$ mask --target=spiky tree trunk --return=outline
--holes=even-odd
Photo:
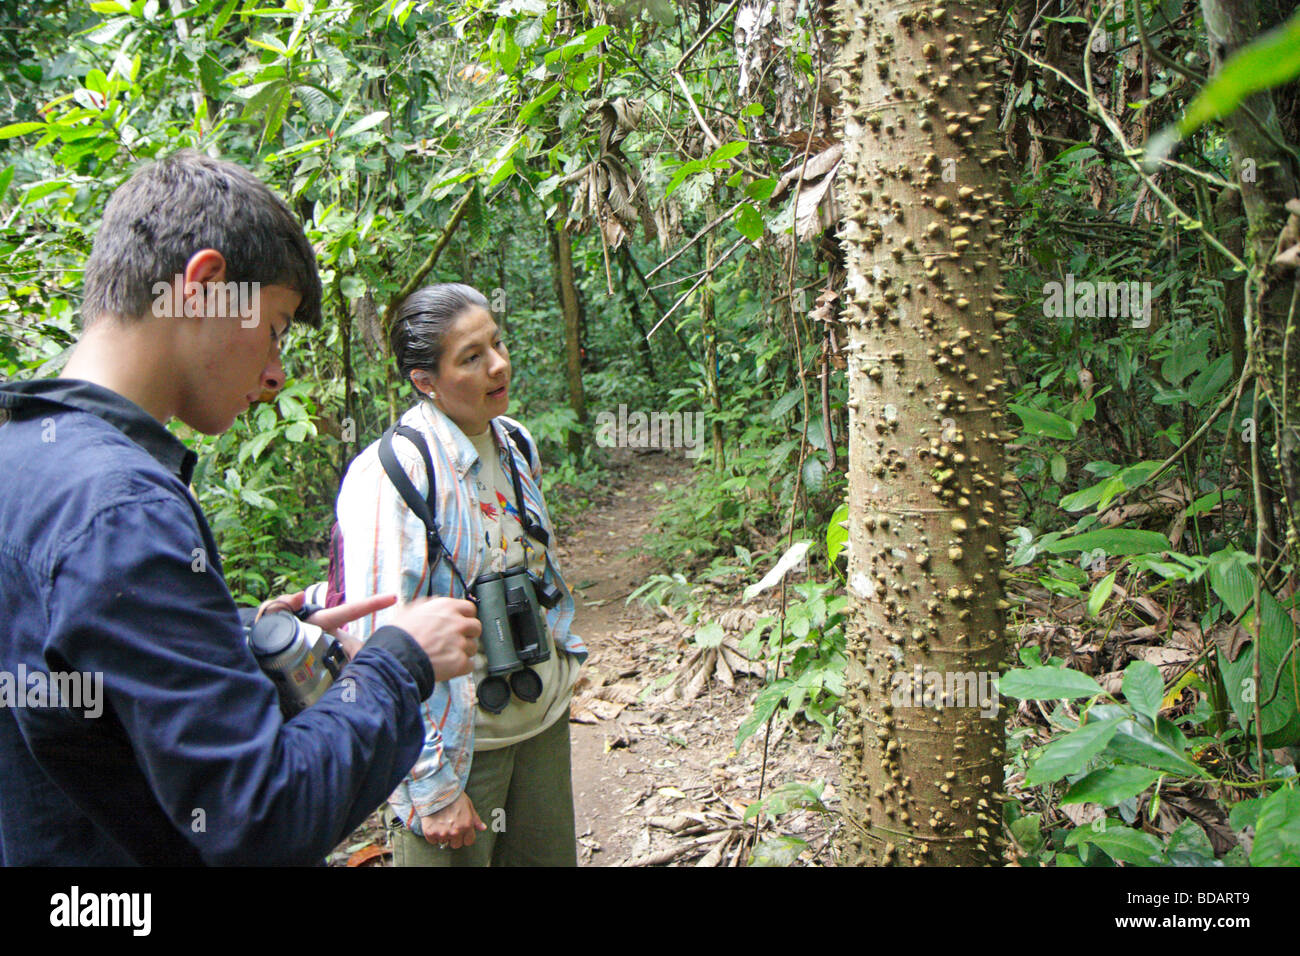
[[[1001,324],[1008,317],[999,293],[999,240],[1004,228],[996,146],[997,60],[992,54],[995,11],[952,0],[921,8],[875,0],[839,0],[840,129],[845,150],[838,186],[845,217],[839,226],[848,268],[844,315],[849,337],[849,587],[853,596],[841,782],[848,822],[844,848],[847,863],[973,865],[998,861],[1004,725],[999,713],[981,709],[979,675],[997,673],[1003,656],[1004,608],[1000,586],[1003,446]]]

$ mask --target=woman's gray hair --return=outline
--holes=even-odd
[[[436,375],[447,335],[459,317],[468,309],[475,307],[488,308],[488,301],[479,291],[467,285],[456,283],[443,283],[424,287],[410,294],[397,308],[390,327],[390,345],[402,380],[409,382],[411,370],[424,370]]]

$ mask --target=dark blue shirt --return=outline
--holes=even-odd
[[[285,722],[274,690],[247,648],[235,604],[224,582],[212,533],[187,489],[195,455],[142,409],[107,389],[71,379],[0,385],[0,864],[316,864],[391,793],[416,760],[424,738],[419,705],[433,687],[433,668],[410,636],[396,627],[377,632],[319,703]],[[78,675],[85,690],[102,680],[98,715],[61,675]],[[62,682],[64,694],[34,693]]]

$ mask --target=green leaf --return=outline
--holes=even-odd
[[[1256,826],[1260,813],[1267,798],[1260,797],[1243,800],[1234,805],[1229,814],[1229,822],[1232,829],[1237,830]]]
[[[707,165],[712,168],[718,168],[725,167],[731,159],[738,155],[746,149],[747,143],[743,141],[733,141],[718,147],[706,160]]]
[[[718,647],[725,637],[725,633],[720,623],[716,621],[710,621],[702,627],[697,629],[694,636],[694,643],[698,646],[705,649]]]
[[[665,190],[665,198],[671,195],[687,177],[701,171],[705,168],[705,162],[701,160],[691,160],[681,165],[670,180]]]
[[[1170,863],[1177,866],[1222,866],[1215,858],[1213,847],[1204,831],[1191,817],[1183,820],[1167,839],[1165,847],[1165,854]]]
[[[1041,849],[1043,844],[1043,836],[1041,830],[1041,813],[1029,813],[1011,822],[1008,827],[1011,834],[1017,844],[1028,853],[1034,853]]]
[[[794,864],[800,855],[807,847],[807,842],[797,837],[784,835],[766,838],[755,847],[749,862],[750,867],[786,867]]]
[[[1094,584],[1090,592],[1087,609],[1090,617],[1096,618],[1099,614],[1109,596],[1112,591],[1117,571],[1113,571],[1105,577]]]
[[[1293,652],[1292,645],[1300,636],[1287,611],[1267,588],[1260,592],[1259,629],[1259,648],[1252,639],[1233,661],[1222,651],[1218,654],[1224,686],[1234,713],[1243,728],[1253,727],[1256,700],[1261,704],[1261,729],[1266,747],[1288,746],[1300,741],[1300,718],[1293,688],[1300,682],[1300,656]],[[1212,555],[1208,576],[1213,589],[1234,616],[1242,616],[1253,603],[1255,582],[1244,553],[1224,550]],[[1255,653],[1259,653],[1260,685],[1256,686],[1254,671]],[[1249,632],[1254,632],[1253,614],[1245,616],[1242,625]]]
[[[1026,784],[1033,786],[1057,780],[1064,776],[1080,772],[1088,762],[1102,752],[1124,718],[1113,718],[1109,720],[1089,722],[1078,729],[1058,738],[1048,745],[1040,755],[1031,761],[1025,780]]]
[[[828,560],[833,566],[847,543],[848,535],[847,525],[848,509],[847,503],[841,503],[833,514],[828,525],[826,537]]]
[[[744,193],[748,198],[756,202],[766,201],[775,188],[778,182],[776,178],[764,178],[752,181],[744,186]]]
[[[57,191],[68,189],[71,185],[65,180],[60,179],[34,184],[28,187],[24,193],[21,204],[25,206],[35,202]]]
[[[288,86],[283,84],[276,87],[276,91],[270,101],[267,112],[267,119],[262,138],[262,143],[269,143],[274,141],[280,130],[292,99],[292,91]]]
[[[819,457],[810,457],[805,461],[802,474],[807,490],[811,493],[819,492],[824,487],[826,471],[825,466]]]
[[[1124,489],[1123,483],[1116,478],[1112,477],[1062,498],[1059,504],[1063,509],[1070,512],[1085,510],[1100,502],[1105,497],[1111,497]]]
[[[1171,545],[1165,534],[1149,531],[1116,528],[1089,532],[1059,539],[1043,546],[1042,550],[1053,554],[1077,551],[1089,552],[1100,549],[1108,556],[1123,556],[1168,551]]]
[[[1035,667],[1024,669],[1011,669],[999,680],[999,690],[1004,695],[1021,699],[1040,700],[1073,699],[1094,696],[1102,693],[1102,689],[1094,679],[1077,671],[1053,667]]]
[[[547,54],[545,58],[548,63],[553,62],[560,58],[567,60],[586,52],[604,39],[612,29],[611,25],[605,24],[592,28],[577,35],[571,39],[560,48]]]
[[[347,299],[352,300],[360,298],[366,292],[366,284],[364,280],[356,276],[349,275],[341,278],[340,283],[340,288],[343,294]]]
[[[1199,373],[1188,388],[1190,399],[1195,406],[1200,407],[1214,398],[1229,380],[1232,374],[1232,356],[1226,353],[1204,370]]]
[[[1051,457],[1050,464],[1050,470],[1053,480],[1059,483],[1064,481],[1068,472],[1068,465],[1063,455],[1055,454]]]
[[[359,134],[376,126],[383,122],[388,115],[388,111],[375,111],[355,122],[339,134],[338,139],[344,139]]]
[[[516,171],[516,167],[513,158],[510,158],[505,161],[491,178],[486,188],[490,190],[505,180]]]
[[[274,436],[274,433],[267,430],[242,443],[238,458],[240,463],[251,457],[256,461]]]
[[[84,84],[85,88],[99,94],[107,99],[109,88],[107,76],[102,70],[92,68],[86,73]]]
[[[772,419],[778,419],[795,407],[795,405],[803,398],[803,389],[797,388],[788,392],[775,402],[770,410],[769,414]]]
[[[543,106],[556,96],[560,91],[560,82],[554,82],[543,91],[523,106],[520,111],[517,121],[519,125],[527,125],[539,113]]]
[[[1161,776],[1160,771],[1125,765],[1117,765],[1093,771],[1072,785],[1060,802],[1066,804],[1096,803],[1104,807],[1114,806],[1143,792]]]
[[[1235,501],[1241,498],[1241,488],[1232,488],[1208,493],[1197,498],[1184,512],[1185,517],[1191,518],[1218,508],[1222,502]]]
[[[1120,726],[1108,745],[1107,752],[1128,762],[1166,771],[1185,777],[1205,778],[1209,775],[1188,757],[1183,749],[1162,735],[1158,735],[1135,720],[1128,720]],[[1172,724],[1163,720],[1158,723],[1163,728],[1172,728]]]
[[[738,728],[735,746],[736,750],[770,717],[785,698],[786,693],[792,688],[793,682],[787,678],[783,678],[765,687],[758,693],[752,710]]]
[[[1111,825],[1097,831],[1089,827],[1076,828],[1066,837],[1066,845],[1092,844],[1104,851],[1115,860],[1136,865],[1158,865],[1163,855],[1163,848],[1155,838],[1145,832],[1121,826]]]
[[[1076,437],[1078,428],[1074,423],[1063,417],[1051,412],[1012,403],[1007,406],[1021,418],[1026,435],[1038,435],[1070,441]]]
[[[20,122],[0,127],[0,140],[8,139],[29,134],[40,130],[44,130],[48,128],[48,124],[43,122]]]
[[[1154,722],[1158,714],[1163,696],[1163,681],[1159,669],[1149,662],[1140,660],[1129,663],[1124,672],[1122,690],[1125,698],[1135,711],[1148,717]]]
[[[760,239],[764,231],[764,223],[758,210],[751,203],[742,203],[737,212],[734,221],[737,230],[746,238],[752,241]]]
[[[1189,106],[1177,126],[1178,136],[1187,136],[1205,123],[1232,113],[1243,100],[1254,93],[1281,85],[1300,75],[1300,12],[1285,24],[1260,37],[1238,50],[1206,85]]]
[[[1273,793],[1264,803],[1258,815],[1255,838],[1250,857],[1251,866],[1300,866],[1300,790],[1293,787]]]

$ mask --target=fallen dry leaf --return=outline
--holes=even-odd
[[[390,855],[391,851],[389,848],[372,844],[350,855],[346,864],[349,868],[363,866],[375,859]]]

